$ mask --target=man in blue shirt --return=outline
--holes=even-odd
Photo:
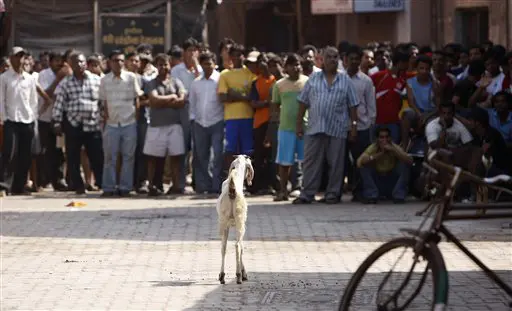
[[[320,187],[323,159],[326,158],[329,166],[329,179],[324,200],[327,204],[337,204],[341,198],[341,186],[343,177],[346,139],[349,130],[349,139],[354,142],[357,137],[357,109],[358,101],[355,89],[351,80],[347,75],[338,71],[339,54],[335,47],[327,47],[324,51],[324,63],[323,70],[312,74],[298,98],[300,104],[296,127],[297,135],[305,140],[303,172],[304,172],[303,187],[300,197],[293,201],[294,204],[307,204],[312,202],[316,193]],[[305,132],[303,126],[303,120],[307,109],[308,111],[308,126]]]

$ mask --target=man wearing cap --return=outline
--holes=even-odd
[[[23,70],[23,66],[24,58],[27,53],[22,47],[13,47],[10,58],[11,68],[0,76],[0,126],[3,126],[3,137],[4,141],[2,153],[3,155],[0,170],[0,182],[6,182],[6,169],[10,167],[11,160],[16,158],[12,182],[10,188],[10,192],[14,195],[19,195],[28,194],[24,188],[31,163],[31,146],[34,133],[34,124],[38,116],[37,112],[38,104],[37,82],[33,76]],[[16,150],[15,154],[12,153]]]

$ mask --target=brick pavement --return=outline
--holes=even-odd
[[[400,235],[397,228],[418,226],[420,218],[413,215],[421,206],[417,204],[365,206],[357,204],[297,206],[273,203],[270,198],[251,198],[244,256],[250,280],[242,285],[235,284],[235,256],[232,230],[226,261],[226,285],[221,286],[216,279],[220,268],[220,244],[217,233],[214,201],[189,197],[178,199],[100,199],[93,195],[77,199],[88,204],[83,207],[65,207],[74,197],[45,192],[31,197],[1,198],[2,261],[1,310],[294,310],[333,310],[350,276],[369,253],[384,241]],[[450,245],[442,242],[441,246],[450,274],[450,310],[507,310],[505,294],[494,285],[460,252]],[[492,268],[512,284],[512,246],[510,229],[502,229],[500,220],[456,222],[450,225],[454,232]],[[427,286],[410,310],[426,310],[422,300],[430,298]]]

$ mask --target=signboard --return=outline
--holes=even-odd
[[[405,10],[405,0],[354,0],[354,13],[381,12],[388,12],[401,11]]]
[[[127,14],[100,14],[101,30],[100,29],[102,53],[107,56],[112,50],[119,49],[127,53],[134,51],[139,44],[145,43],[153,45],[153,53],[165,53],[165,24],[166,16],[158,14],[137,14],[133,15]]]
[[[311,0],[311,10],[312,14],[331,14],[352,13],[353,11],[353,0]]]

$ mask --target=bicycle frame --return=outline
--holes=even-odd
[[[512,288],[507,284],[493,271],[480,260],[468,249],[463,245],[461,241],[444,226],[445,221],[450,221],[477,219],[491,219],[512,218],[512,203],[506,203],[467,204],[453,204],[454,190],[460,181],[462,169],[458,167],[454,167],[455,172],[450,182],[444,190],[443,197],[433,202],[431,208],[437,208],[435,216],[429,231],[426,235],[419,235],[417,231],[416,235],[426,243],[433,240],[439,242],[439,233],[443,234],[449,242],[453,243],[476,264],[482,269],[487,276],[510,296],[512,297]],[[450,215],[454,211],[477,211],[482,209],[496,210],[499,209],[511,209],[511,211],[491,214],[476,214]],[[507,193],[512,194],[512,191],[505,188],[492,185],[484,185],[488,188]]]

